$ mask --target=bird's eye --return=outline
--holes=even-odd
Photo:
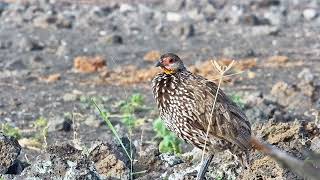
[[[173,63],[175,61],[173,59],[169,59],[169,63]]]

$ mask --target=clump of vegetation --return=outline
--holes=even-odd
[[[140,125],[143,124],[144,120],[145,119],[140,119],[136,117],[135,112],[137,112],[139,110],[143,109],[144,101],[144,99],[142,95],[138,93],[136,93],[129,97],[128,101],[122,102],[120,105],[120,111],[122,114],[122,123],[129,129],[131,129]]]
[[[38,141],[39,142],[45,143],[47,135],[48,135],[48,120],[43,117],[39,117],[39,118],[35,120],[33,124],[34,126],[34,128],[36,132],[34,136],[34,139]]]
[[[161,153],[165,153],[167,152],[171,153],[178,154],[182,152],[181,147],[181,143],[182,141],[174,134],[166,128],[163,122],[159,117],[153,124],[153,128],[156,133],[156,137],[158,137],[162,139],[159,145],[159,150]]]
[[[231,94],[231,97],[230,95],[231,100],[237,104],[240,108],[244,109],[245,103],[244,104],[243,100],[241,96],[237,94]]]
[[[19,139],[22,137],[20,130],[21,129],[12,126],[7,123],[3,124],[2,123],[1,129],[1,133],[2,131],[5,135],[13,137],[18,140]]]

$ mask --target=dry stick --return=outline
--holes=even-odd
[[[211,61],[211,62],[216,68],[219,72],[220,73],[218,87],[216,92],[214,101],[212,109],[210,116],[211,118],[213,115],[213,113],[215,108],[216,102],[219,92],[222,80],[223,80],[224,74],[226,72],[233,66],[234,62],[234,60],[226,67],[225,65],[222,70],[221,67],[215,62],[217,61]],[[202,153],[201,163],[205,162],[204,161],[205,150],[207,143],[208,136],[209,134],[212,121],[210,119],[207,128],[205,142],[204,147]]]

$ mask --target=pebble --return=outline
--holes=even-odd
[[[79,98],[80,98],[78,94],[68,93],[67,93],[63,95],[63,101],[66,102],[70,102],[79,100]]]
[[[304,10],[303,13],[303,17],[307,20],[312,20],[316,18],[318,14],[316,10],[311,8],[308,8]]]
[[[167,20],[169,21],[178,22],[182,20],[182,18],[181,14],[173,12],[167,12],[166,17]]]
[[[68,132],[72,130],[72,124],[73,124],[72,120],[66,117],[65,118],[63,117],[57,117],[52,120],[50,120],[48,130],[49,132],[62,131]]]
[[[44,45],[39,43],[40,42],[36,42],[36,41],[29,38],[24,37],[19,41],[18,46],[20,49],[20,51],[25,52],[40,50],[42,50],[44,47]]]
[[[165,153],[161,153],[163,154],[160,154],[160,159],[163,161],[167,162],[170,167],[172,167],[178,164],[180,164],[184,162],[178,157],[172,154]]]
[[[311,72],[310,70],[311,69],[305,68],[298,74],[298,78],[303,80],[309,83],[313,81],[314,80],[314,76]]]

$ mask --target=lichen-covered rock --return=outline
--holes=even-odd
[[[54,145],[47,148],[47,152],[44,156],[40,156],[40,160],[25,169],[19,177],[16,177],[16,179],[22,178],[37,179],[62,179],[66,180],[83,179],[97,180],[101,178],[96,171],[93,164],[87,157],[87,156],[82,153],[82,151],[77,149],[69,144],[64,144],[60,145]]]
[[[5,136],[4,134],[0,132],[0,174],[3,174],[7,172],[10,167],[11,166],[16,162],[21,150],[21,146],[19,144],[17,140],[12,137]]]

